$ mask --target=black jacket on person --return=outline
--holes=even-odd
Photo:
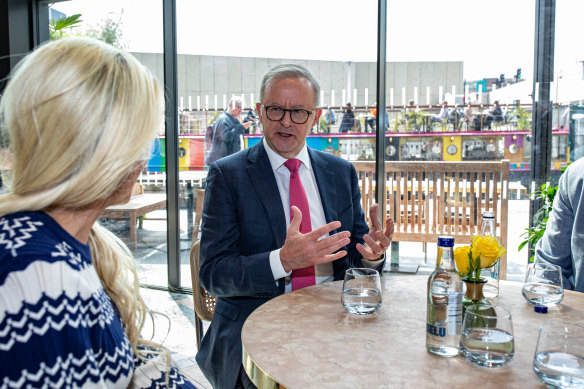
[[[211,147],[207,156],[205,162],[208,165],[219,159],[241,150],[240,136],[245,132],[245,127],[235,118],[226,112],[223,112],[213,124],[213,131]]]
[[[355,123],[355,119],[354,112],[353,110],[348,110],[344,113],[340,127],[339,132],[347,132],[351,131]]]

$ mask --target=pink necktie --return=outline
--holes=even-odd
[[[308,201],[305,191],[299,176],[299,168],[301,161],[297,159],[289,159],[283,164],[290,170],[290,183],[289,187],[290,203],[290,219],[292,222],[293,214],[291,207],[294,205],[299,208],[302,214],[302,219],[299,231],[304,234],[312,231]],[[315,270],[314,265],[300,269],[292,270],[292,289],[295,290],[308,286],[315,285]]]

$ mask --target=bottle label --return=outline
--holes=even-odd
[[[452,291],[448,293],[448,320],[447,318],[448,326],[448,335],[458,335],[461,333],[462,325],[462,300],[463,294],[460,292],[456,292]]]
[[[427,333],[428,333],[433,336],[444,337],[446,336],[446,327],[444,326],[436,326],[429,323],[427,323]]]
[[[458,335],[461,333],[462,325],[462,301],[463,293],[451,291],[447,295],[443,297],[442,303],[434,304],[429,304],[428,309],[427,333],[433,336],[440,337],[445,337],[448,335]]]

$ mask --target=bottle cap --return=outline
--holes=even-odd
[[[544,305],[541,305],[537,304],[535,305],[534,306],[534,311],[537,313],[547,313],[548,311],[548,307]]]
[[[439,236],[438,239],[438,246],[447,247],[453,247],[454,245],[454,237],[450,236]]]

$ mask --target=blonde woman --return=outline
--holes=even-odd
[[[117,237],[99,225],[96,220],[107,206],[127,202],[136,179],[145,164],[151,143],[162,121],[163,99],[161,88],[147,69],[128,54],[97,41],[80,39],[63,39],[43,46],[23,59],[9,80],[0,104],[1,126],[12,155],[11,169],[4,181],[6,192],[0,196],[0,377],[0,387],[144,387],[175,386],[192,387],[175,369],[169,367],[168,351],[141,339],[139,335],[148,311],[140,296],[134,262],[130,252]]]

